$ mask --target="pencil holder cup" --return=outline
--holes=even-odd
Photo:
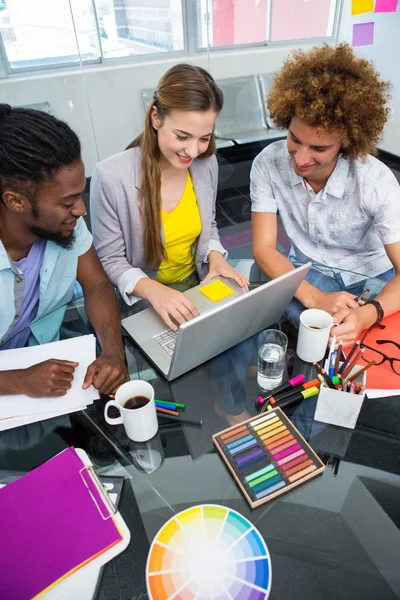
[[[330,389],[325,383],[321,385],[314,416],[314,420],[350,429],[354,429],[364,400],[365,394],[358,394],[340,391],[335,389]],[[360,377],[355,380],[356,383],[361,383],[366,386],[366,373],[364,372]],[[348,377],[350,377],[361,369],[359,364],[352,369]],[[327,364],[325,364],[325,369],[327,368]]]

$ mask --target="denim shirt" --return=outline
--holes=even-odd
[[[64,316],[66,305],[73,297],[79,257],[88,251],[92,244],[92,237],[86,226],[84,220],[80,217],[74,230],[75,238],[73,246],[67,250],[62,248],[53,242],[47,242],[40,273],[40,291],[38,312],[36,317],[30,325],[31,335],[28,341],[29,345],[35,345],[39,343],[47,343],[58,340],[59,330]],[[20,290],[16,291],[16,286],[24,286],[23,275],[11,261],[3,245],[0,240],[0,351],[3,338],[14,325],[18,317],[23,295]]]

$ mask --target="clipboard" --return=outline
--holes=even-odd
[[[88,600],[92,598],[96,587],[99,574],[102,566],[126,549],[130,541],[130,532],[122,517],[111,501],[105,489],[101,483],[88,456],[83,450],[69,448],[74,451],[82,467],[76,473],[75,479],[79,475],[83,485],[87,490],[90,499],[83,501],[86,506],[92,501],[98,512],[102,521],[112,519],[114,528],[118,530],[118,541],[102,552],[92,558],[65,577],[37,594],[35,598],[44,598],[48,600],[69,600],[73,597],[78,597],[83,600]]]
[[[108,562],[126,549],[130,541],[131,536],[130,532],[121,515],[110,499],[107,492],[96,474],[94,470],[93,465],[85,451],[81,449],[76,449],[77,454],[87,468],[87,472],[92,476],[98,485],[103,498],[106,502],[112,512],[112,516],[118,527],[122,536],[122,540],[117,544],[59,583],[40,597],[46,600],[69,600],[75,597],[81,600],[89,600],[93,598],[101,568]]]

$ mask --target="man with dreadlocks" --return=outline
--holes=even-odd
[[[86,213],[82,197],[85,186],[85,175],[79,139],[67,124],[43,112],[33,110],[12,108],[6,104],[0,105],[0,349],[21,348],[28,344],[45,343],[57,340],[66,305],[72,298],[75,284],[77,279],[83,288],[87,314],[97,333],[102,349],[101,355],[88,368],[83,387],[93,384],[101,393],[108,394],[129,378],[125,365],[118,305],[114,291],[92,245],[92,238],[82,217]],[[26,369],[0,371],[0,395],[22,393],[32,397],[61,396],[69,389],[78,363],[61,360],[51,359]]]

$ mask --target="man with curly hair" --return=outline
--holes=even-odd
[[[357,57],[346,43],[335,48],[326,44],[307,52],[299,51],[289,58],[276,76],[266,103],[276,126],[289,129],[287,139],[267,146],[254,160],[251,172],[253,254],[257,265],[266,276],[272,279],[290,271],[296,265],[310,261],[314,264],[305,280],[300,286],[287,311],[287,317],[297,327],[300,314],[305,308],[320,308],[332,314],[337,325],[334,332],[346,344],[354,342],[362,331],[384,314],[388,315],[400,309],[400,187],[390,169],[373,156],[390,110],[386,107],[390,84],[381,80],[371,63]],[[277,251],[277,212],[292,243],[289,260]],[[377,294],[375,305],[354,300],[365,286],[371,287],[373,294]]]

